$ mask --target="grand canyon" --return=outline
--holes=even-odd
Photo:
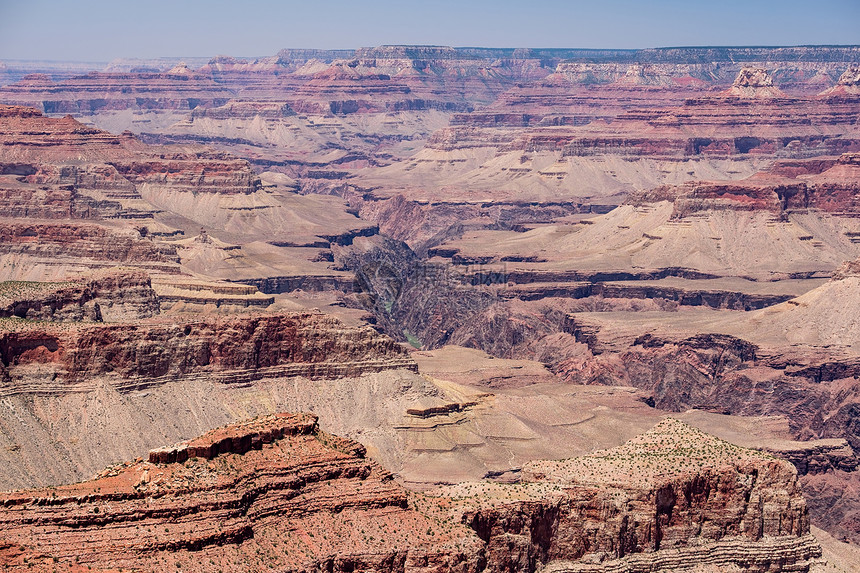
[[[9,60],[0,64],[0,487],[0,565],[8,571],[387,572],[860,572],[860,46],[609,49],[518,49],[385,45],[352,50],[287,49],[261,58],[120,59],[101,65]]]

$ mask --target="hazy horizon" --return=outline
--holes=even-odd
[[[282,49],[348,50],[379,45],[426,45],[501,48],[643,49],[661,47],[860,45],[856,22],[860,20],[860,4],[854,0],[824,0],[814,3],[796,0],[730,0],[709,4],[674,0],[650,2],[611,0],[600,2],[537,0],[526,5],[519,2],[480,0],[469,2],[435,0],[412,4],[390,0],[367,2],[328,1],[311,4],[306,2],[263,0],[245,2],[239,5],[223,0],[149,1],[145,5],[94,0],[67,3],[45,0],[0,0],[0,60],[45,60],[79,62],[108,62],[115,59],[209,58],[220,54],[250,58],[273,55]]]
[[[208,61],[215,57],[222,56],[227,56],[239,59],[253,60],[274,56],[281,50],[310,51],[354,51],[367,48],[392,47],[448,47],[456,49],[474,49],[503,50],[516,49],[555,50],[634,51],[654,49],[692,49],[763,48],[767,49],[780,48],[801,48],[806,47],[829,48],[860,48],[860,43],[855,44],[805,44],[783,45],[719,45],[697,46],[693,45],[679,46],[659,46],[639,48],[585,48],[577,46],[555,47],[550,48],[539,46],[452,46],[433,44],[383,44],[372,46],[359,46],[351,48],[311,48],[300,46],[288,46],[270,54],[233,54],[223,53],[207,55],[185,55],[181,54],[146,57],[132,56],[121,56],[111,59],[47,59],[25,58],[0,58],[0,61],[11,62],[32,62],[82,64],[107,64],[113,61],[132,61],[139,60],[144,61],[171,60],[203,60]]]

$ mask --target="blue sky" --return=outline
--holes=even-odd
[[[270,56],[283,47],[352,48],[385,44],[432,44],[452,46],[630,48],[693,45],[753,45],[860,44],[860,0],[709,0],[658,0],[649,2],[629,0],[512,0],[337,1],[247,0],[233,3],[222,0],[0,0],[0,59],[36,59],[104,61],[119,57],[208,56],[223,54],[238,56]]]

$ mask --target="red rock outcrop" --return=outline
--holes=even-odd
[[[19,544],[66,565],[73,564],[101,569],[126,568],[142,571],[162,571],[168,567],[191,571],[254,571],[273,566],[289,571],[447,571],[467,573],[482,570],[482,543],[462,525],[443,524],[409,506],[407,495],[378,464],[364,458],[364,449],[354,442],[329,435],[318,429],[315,416],[279,414],[218,430],[192,441],[189,447],[202,455],[179,462],[138,461],[109,468],[94,481],[43,490],[3,495],[0,512],[5,543]]]
[[[26,550],[65,565],[156,571],[170,566],[191,571],[247,571],[270,565],[292,571],[443,572],[535,572],[547,564],[555,570],[623,571],[672,571],[702,563],[720,567],[743,566],[751,571],[805,571],[822,550],[810,535],[806,509],[791,466],[768,456],[734,447],[670,419],[620,448],[562,462],[535,462],[524,468],[525,484],[462,484],[427,496],[406,494],[377,464],[365,459],[362,445],[320,431],[315,416],[278,414],[215,430],[188,442],[150,452],[149,459],[109,467],[94,480],[66,486],[0,494],[0,520],[7,564]]]
[[[198,376],[223,383],[245,383],[263,378],[299,376],[322,378],[352,376],[396,368],[417,369],[414,363],[394,341],[368,327],[346,328],[334,317],[312,313],[229,318],[191,319],[169,322],[148,322],[133,324],[94,325],[69,324],[61,327],[25,322],[10,322],[0,336],[0,356],[2,360],[2,394],[26,393],[49,394],[90,390],[99,380],[106,380],[123,391]]]

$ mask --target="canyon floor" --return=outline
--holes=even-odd
[[[439,572],[860,571],[860,178],[860,67],[860,47],[688,48],[629,51],[539,50],[383,46],[352,51],[287,50],[259,60],[116,62],[91,71],[50,61],[0,66],[0,462],[0,563],[9,570],[369,571]]]

